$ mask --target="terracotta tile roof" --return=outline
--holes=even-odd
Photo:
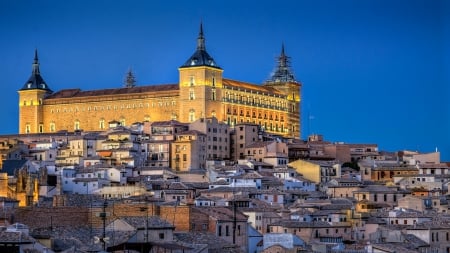
[[[146,223],[146,217],[142,217],[130,216],[120,218],[132,226],[137,229],[141,229],[146,227],[146,224],[148,229],[157,228],[175,228],[172,224],[158,216],[149,216]]]
[[[35,240],[31,237],[27,235],[24,233],[17,231],[12,232],[8,231],[0,231],[0,243],[4,244],[8,243],[9,244],[26,244],[33,243]]]
[[[211,207],[193,207],[193,212],[196,211],[210,216],[210,217],[215,219],[219,221],[233,221],[235,217],[238,222],[247,222],[248,218],[247,216],[240,212],[239,211],[235,214],[233,210],[227,207],[219,207],[217,206],[213,207],[209,206]]]
[[[128,88],[105,89],[97,90],[83,91],[79,89],[65,89],[54,93],[46,98],[46,100],[51,99],[71,98],[78,97],[82,97],[105,96],[113,96],[129,94],[135,94],[155,92],[168,91],[178,91],[179,89],[178,84],[165,84],[163,85],[159,85],[139,86]]]
[[[269,94],[280,95],[284,96],[283,93],[282,93],[275,89],[271,87],[248,83],[224,78],[222,81],[223,85],[224,86],[229,88],[245,90]]]
[[[177,241],[186,243],[187,244],[207,245],[208,249],[205,251],[210,252],[234,253],[242,252],[237,245],[234,245],[215,235],[211,233],[193,232],[178,232],[174,233],[174,237]]]

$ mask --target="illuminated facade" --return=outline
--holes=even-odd
[[[295,80],[289,65],[289,57],[285,56],[284,45],[278,60],[278,64],[273,74],[263,85],[259,85],[223,78],[223,69],[218,66],[215,61],[206,51],[202,25],[200,27],[196,51],[179,69],[179,80],[177,84],[154,85],[142,86],[127,85],[121,88],[83,91],[79,89],[67,89],[53,92],[40,75],[38,57],[36,51],[32,69],[32,75],[19,92],[19,133],[46,133],[64,130],[73,131],[77,130],[92,131],[98,131],[107,130],[109,122],[117,121],[126,126],[136,122],[151,121],[162,121],[175,119],[181,122],[192,122],[201,118],[215,117],[220,121],[232,126],[239,123],[251,123],[260,125],[266,132],[292,138],[300,138],[300,116],[301,84]]]

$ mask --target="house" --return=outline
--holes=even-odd
[[[292,167],[305,178],[312,181],[317,184],[321,183],[325,183],[329,182],[332,178],[340,178],[341,174],[340,169],[341,169],[340,164],[336,162],[330,161],[297,160],[288,164]]]
[[[238,211],[225,207],[219,207],[192,207],[190,221],[191,227],[190,231],[206,231],[214,234],[220,238],[226,241],[240,246],[243,251],[246,251],[248,247],[247,222],[247,216]]]
[[[305,242],[300,238],[292,234],[280,233],[268,233],[264,234],[263,243],[264,241],[263,251],[261,251],[266,253],[270,252],[282,252],[291,253],[301,252],[306,246]],[[278,251],[273,251],[274,246],[278,246]]]

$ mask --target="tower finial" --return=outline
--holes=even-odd
[[[136,79],[133,72],[132,73],[132,68],[130,67],[125,78],[125,80],[124,87],[129,88],[135,87]]]
[[[203,30],[202,22],[200,22],[200,28],[198,37],[197,42],[197,50],[205,50],[205,41],[204,37]]]
[[[34,63],[37,64],[38,62],[38,52],[37,48],[35,48]]]
[[[45,82],[40,74],[38,52],[37,48],[35,48],[34,55],[34,57],[32,65],[32,71],[31,75],[27,81],[24,85],[21,90],[26,90],[37,89],[46,90],[48,93],[52,93],[52,91]]]
[[[285,54],[285,50],[284,43],[282,43],[281,52],[279,57],[277,57],[277,63],[278,63],[274,71],[266,82],[267,83],[277,83],[292,82],[296,82],[294,75],[290,67],[290,57],[289,57]]]
[[[35,49],[34,60],[32,66],[32,73],[35,74],[40,74],[39,67],[38,55],[38,51],[36,47]]]
[[[283,43],[282,41],[282,45],[281,52],[279,58],[279,65],[283,67],[286,67],[288,64],[288,58],[285,53],[284,41]]]

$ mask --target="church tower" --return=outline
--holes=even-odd
[[[290,58],[285,53],[284,44],[282,44],[281,53],[277,60],[277,65],[275,69],[269,78],[263,85],[266,86],[273,87],[281,92],[286,95],[288,105],[287,106],[288,114],[287,127],[289,132],[289,136],[296,138],[301,138],[301,123],[300,125],[301,114],[300,116],[301,110],[300,104],[301,98],[301,88],[302,84],[296,80],[290,66]]]
[[[32,65],[32,73],[30,77],[23,87],[18,91],[19,95],[19,134],[36,133],[40,133],[44,132],[43,115],[43,101],[46,96],[52,93],[52,91],[48,86],[43,79],[40,74],[38,56],[37,48],[35,51],[34,61]]]
[[[199,118],[212,117],[221,118],[222,82],[222,74],[223,70],[218,66],[212,57],[208,54],[206,50],[202,24],[200,24],[200,29],[197,41],[197,47],[194,53],[183,65],[179,67],[179,113],[177,120],[184,122],[192,122]]]

